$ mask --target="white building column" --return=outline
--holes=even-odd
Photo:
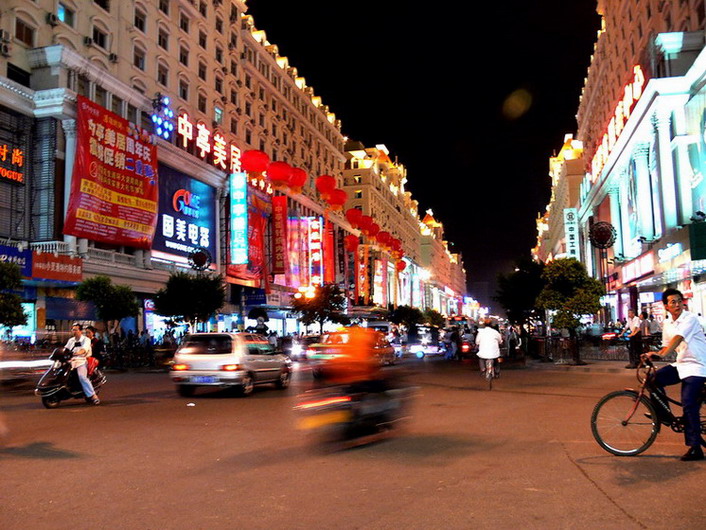
[[[652,198],[648,158],[649,152],[649,145],[642,143],[636,148],[633,154],[633,158],[635,162],[635,170],[638,222],[638,235],[645,238],[650,241],[655,238],[655,234],[654,213],[652,203]]]
[[[63,217],[65,220],[67,214],[73,178],[73,172],[76,149],[76,120],[71,119],[61,121],[64,134],[65,141],[64,180],[64,194]],[[64,235],[63,238],[68,245],[72,254],[77,254],[77,237],[69,235]]]
[[[654,124],[657,135],[657,158],[660,186],[659,192],[662,198],[663,225],[666,231],[678,227],[677,210],[677,192],[671,148],[670,127],[670,119],[671,111],[667,109],[665,110],[658,110],[654,117]]]
[[[608,191],[610,202],[610,213],[611,223],[615,229],[617,234],[613,249],[614,249],[614,256],[624,255],[623,236],[623,232],[622,217],[620,209],[621,195],[620,190],[616,185]]]

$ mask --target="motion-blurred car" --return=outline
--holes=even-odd
[[[319,343],[310,345],[311,352],[308,357],[311,362],[313,376],[318,379],[321,375],[321,368],[324,363],[339,354],[336,347],[340,345],[346,345],[349,341],[349,331],[345,329],[343,330],[330,333],[324,335]],[[373,353],[378,359],[381,365],[391,365],[395,363],[396,358],[394,348],[381,332],[371,331],[375,336],[373,348]]]
[[[279,388],[285,388],[289,385],[291,376],[291,361],[284,355],[277,352],[264,336],[245,333],[197,333],[188,335],[174,355],[174,360],[170,370],[170,377],[175,384],[179,395],[186,397],[192,396],[198,387],[224,388],[231,387],[238,389],[241,395],[246,396],[252,393],[255,384],[273,383]]]

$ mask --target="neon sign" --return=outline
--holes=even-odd
[[[22,149],[6,144],[0,144],[0,177],[22,184],[25,182],[24,167],[25,154]]]
[[[322,235],[322,224],[320,218],[312,218],[309,222],[309,249],[311,285],[322,285],[323,271],[323,258]]]
[[[154,131],[156,135],[169,141],[174,131],[174,113],[169,106],[170,102],[169,97],[158,95],[153,101],[153,105],[155,112],[151,115],[151,119],[154,125]]]
[[[231,173],[230,182],[230,226],[231,230],[230,239],[230,264],[237,265],[248,265],[248,214],[247,191],[247,178],[246,173]]]
[[[625,86],[622,99],[618,102],[608,126],[607,132],[602,137],[600,144],[597,148],[591,161],[591,182],[595,182],[602,170],[612,149],[617,141],[636,104],[642,95],[645,83],[645,77],[640,65],[633,66],[633,81]]]
[[[182,113],[177,118],[177,134],[180,138],[179,144],[183,149],[188,150],[190,145],[195,145],[196,151],[196,156],[211,163],[218,168],[233,174],[242,172],[241,160],[241,151],[235,144],[227,142],[226,138],[218,131],[213,132],[203,123],[194,124],[186,113]]]

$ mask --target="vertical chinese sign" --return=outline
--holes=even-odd
[[[245,173],[232,173],[230,180],[230,243],[229,264],[234,265],[247,265],[248,261],[248,214],[247,191],[247,177]]]
[[[566,244],[566,257],[571,258],[580,259],[579,243],[578,216],[576,208],[565,208],[564,211],[565,238]]]
[[[319,217],[309,218],[309,253],[310,285],[323,285],[323,238],[322,221]]]
[[[273,232],[273,250],[274,256],[272,274],[285,274],[287,271],[287,255],[286,250],[287,228],[287,196],[277,196],[272,198]]]
[[[71,191],[64,229],[65,234],[87,238],[96,241],[145,249],[150,249],[156,226],[158,210],[157,153],[150,134],[117,115],[83,97],[78,95],[77,112],[77,146]]]

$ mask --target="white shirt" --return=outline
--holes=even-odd
[[[490,327],[479,328],[476,338],[476,344],[480,347],[477,356],[484,359],[494,359],[500,357],[500,349],[499,347],[502,342],[502,338],[499,332]]]
[[[677,320],[673,320],[669,314],[663,324],[663,346],[667,346],[674,337],[678,335],[684,339],[676,349],[677,355],[676,362],[671,365],[677,368],[680,379],[692,376],[706,377],[706,336],[696,315],[688,311],[684,310]]]
[[[70,338],[64,347],[71,351],[74,356],[70,361],[73,369],[86,363],[86,358],[92,355],[91,341],[87,337],[82,335],[80,339]],[[80,351],[81,349],[85,349],[86,355],[76,356],[76,352]]]
[[[640,330],[640,319],[637,315],[633,317],[628,319],[626,324],[630,331],[630,333],[633,333]]]

